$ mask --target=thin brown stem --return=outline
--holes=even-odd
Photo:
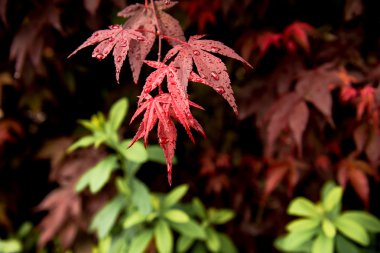
[[[153,0],[151,0],[151,3],[155,19],[156,23],[157,30],[157,34],[159,42],[158,55],[158,60],[156,61],[160,62],[161,55],[162,41],[162,29],[161,29],[157,14],[156,7]]]

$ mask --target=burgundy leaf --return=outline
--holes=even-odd
[[[368,139],[369,137],[367,145],[365,149],[366,156],[373,166],[378,166],[380,161],[380,151],[379,153],[380,147],[380,138],[378,130],[372,130],[371,133],[366,133],[369,134]]]
[[[266,175],[265,185],[264,194],[264,201],[266,201],[268,197],[276,188],[284,178],[289,169],[288,168],[287,164],[280,164],[276,166],[272,166],[267,170]]]
[[[368,136],[368,126],[365,124],[363,124],[356,128],[353,135],[356,146],[356,148],[359,153],[363,151],[365,146],[367,142]],[[377,152],[379,150],[376,150],[376,154]]]
[[[304,97],[308,101],[312,103],[325,117],[330,124],[330,125],[334,126],[331,110],[332,110],[332,98],[330,92],[329,85],[334,84],[342,82],[341,81],[338,75],[337,71],[331,70],[327,70],[322,67],[314,70],[307,71],[300,76],[299,80],[296,85],[296,89],[297,93]]]
[[[0,0],[0,19],[1,19],[3,23],[7,25],[7,15],[6,17],[7,9],[7,4],[8,0]]]
[[[363,202],[366,207],[368,208],[369,202],[369,185],[367,177],[364,172],[358,169],[352,169],[348,170],[348,177],[352,186]]]
[[[301,101],[298,105],[296,105],[293,111],[289,117],[289,126],[292,131],[295,140],[298,148],[298,153],[301,158],[302,154],[302,137],[308,121],[309,115],[309,111],[305,102]]]
[[[267,122],[268,126],[266,130],[266,144],[265,153],[267,157],[272,156],[274,143],[277,138],[282,130],[287,126],[289,116],[292,112],[297,104],[300,102],[301,98],[297,93],[293,92],[294,93],[289,93],[277,100],[277,102],[268,110],[267,115],[267,119],[263,122]]]
[[[100,5],[101,0],[83,0],[84,2],[84,6],[86,10],[90,13],[90,15],[94,16],[96,13]]]

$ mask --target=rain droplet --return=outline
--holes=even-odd
[[[145,92],[146,94],[151,92],[152,88],[151,86],[147,86],[144,90],[144,94]]]
[[[168,138],[159,138],[159,143],[162,145],[168,144],[169,141]]]
[[[121,26],[117,25],[111,25],[110,24],[109,29],[117,29]]]
[[[192,119],[193,117],[191,113],[189,111],[188,113],[187,111],[186,116],[188,119]]]
[[[170,70],[168,75],[171,79],[172,77],[173,79],[174,75]]]
[[[115,39],[111,37],[111,38],[108,39],[109,42],[113,42]]]
[[[212,78],[217,81],[219,80],[219,76],[216,72],[212,71],[211,74]]]
[[[98,60],[101,60],[105,57],[101,54],[98,54],[94,57]]]
[[[218,53],[216,52],[220,51],[220,48],[213,46],[212,45],[211,50],[213,53]]]
[[[208,77],[202,74],[201,73],[201,78],[207,80],[208,78]]]
[[[95,37],[99,35],[99,32],[95,32],[93,35],[94,37],[95,35]]]
[[[168,83],[173,86],[176,85],[176,84],[177,83],[173,82]],[[175,97],[174,94],[171,96]]]
[[[117,57],[117,62],[121,62],[122,61],[122,57],[120,56]]]
[[[169,5],[171,2],[171,0],[166,0],[163,2],[167,5]]]
[[[197,50],[194,50],[193,53],[194,55],[199,56],[200,54],[201,53]]]
[[[222,87],[217,87],[216,89],[217,93],[221,94],[221,95],[225,93],[225,89]]]
[[[139,41],[145,41],[145,38],[140,36],[138,36],[137,39]]]

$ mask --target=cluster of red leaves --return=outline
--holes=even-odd
[[[378,84],[379,78],[378,67],[366,66],[358,57],[357,42],[353,43],[343,39],[335,39],[320,48],[321,51],[311,52],[308,35],[315,34],[315,29],[306,23],[295,22],[284,29],[282,33],[265,32],[254,36],[248,34],[242,37],[252,36],[251,42],[241,43],[243,56],[249,57],[252,52],[259,51],[259,58],[265,56],[271,46],[287,48],[288,54],[276,66],[270,75],[258,78],[251,85],[241,90],[240,96],[242,104],[241,115],[242,120],[252,114],[256,114],[258,127],[261,132],[264,143],[264,159],[267,163],[266,183],[264,189],[264,200],[286,179],[289,193],[300,182],[302,173],[291,161],[296,161],[307,164],[328,174],[333,173],[343,187],[349,182],[364,204],[368,207],[369,195],[369,176],[377,180],[377,168],[380,160],[379,123],[379,109],[380,105]],[[342,130],[337,128],[333,113],[333,106],[350,108],[354,107],[356,111],[356,116],[347,120],[348,127]],[[312,61],[313,53],[317,63],[315,67],[309,68],[302,55],[292,54],[296,49],[296,44],[308,53],[308,59]],[[335,145],[326,145],[323,134],[327,130],[340,132],[331,143]],[[356,143],[356,150],[348,151],[341,145],[347,138]],[[253,93],[257,101],[249,100]],[[340,94],[337,101],[334,94]],[[318,38],[323,40],[323,35]],[[318,135],[322,135],[322,140]]]
[[[124,25],[112,25],[109,29],[96,32],[75,51],[70,56],[85,47],[98,43],[91,55],[101,61],[113,49],[116,71],[116,78],[118,82],[120,70],[129,51],[129,60],[135,83],[137,82],[143,62],[156,69],[147,78],[140,96],[137,110],[131,121],[145,111],[143,119],[131,145],[142,137],[147,146],[148,136],[158,121],[157,133],[160,145],[165,154],[167,162],[168,180],[171,185],[172,161],[176,144],[177,134],[173,119],[179,122],[184,127],[190,138],[194,142],[190,129],[192,128],[204,135],[202,128],[193,116],[190,110],[190,105],[202,109],[201,107],[188,100],[188,81],[206,84],[212,88],[226,99],[237,115],[237,107],[226,66],[221,60],[212,54],[218,54],[238,60],[249,66],[251,65],[243,59],[230,48],[217,41],[202,39],[204,35],[192,36],[186,43],[182,29],[177,21],[163,10],[174,6],[177,2],[157,1],[151,1],[149,5],[136,4],[127,7],[119,13],[120,17],[129,18]],[[166,39],[173,48],[169,50],[163,61],[144,61],[153,45],[156,36]],[[150,94],[157,89],[159,94],[153,98]],[[167,81],[166,92],[163,82],[166,76]],[[161,52],[159,48],[159,59]],[[196,70],[193,70],[195,64]]]
[[[310,45],[309,41],[308,36],[316,34],[316,30],[310,25],[306,23],[302,22],[295,22],[284,28],[282,33],[277,33],[270,31],[264,31],[260,33],[255,32],[246,34],[240,39],[242,46],[242,54],[244,58],[249,58],[252,52],[258,52],[258,57],[262,58],[272,46],[279,48],[285,47],[289,53],[293,53],[297,51],[297,46],[301,48],[308,53],[310,50]]]
[[[207,24],[216,24],[216,19],[215,15],[221,8],[221,0],[195,0],[191,1],[184,1],[181,3],[181,7],[187,12],[188,17],[192,20],[197,20],[198,30],[198,32],[204,32],[205,28]]]
[[[42,202],[36,208],[37,211],[48,211],[47,215],[43,218],[39,225],[41,232],[38,243],[38,247],[42,248],[56,237],[58,237],[62,247],[66,249],[73,245],[79,233],[86,230],[91,220],[90,219],[109,198],[110,192],[105,191],[95,196],[87,196],[86,194],[78,195],[75,191],[75,185],[83,173],[84,173],[106,155],[104,151],[97,150],[93,149],[89,150],[80,150],[68,157],[66,155],[66,150],[72,142],[71,138],[60,138],[47,142],[37,155],[41,159],[50,159],[52,168],[49,177],[49,181],[58,183],[59,187],[48,194]]]

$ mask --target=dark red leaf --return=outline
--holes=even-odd
[[[287,126],[289,121],[289,117],[297,104],[301,101],[301,97],[297,93],[293,92],[294,93],[289,93],[277,100],[275,104],[274,103],[267,112],[265,121],[267,125],[266,132],[266,141],[265,154],[267,157],[271,157],[273,152],[273,148],[275,141],[279,135],[282,130]]]
[[[86,10],[90,13],[90,15],[94,16],[96,13],[99,7],[101,0],[83,0],[84,2],[84,6]]]
[[[289,117],[289,126],[292,131],[295,140],[298,148],[298,153],[301,158],[302,154],[302,137],[308,121],[309,115],[309,110],[305,102],[301,102],[297,105],[296,105],[293,111]]]

